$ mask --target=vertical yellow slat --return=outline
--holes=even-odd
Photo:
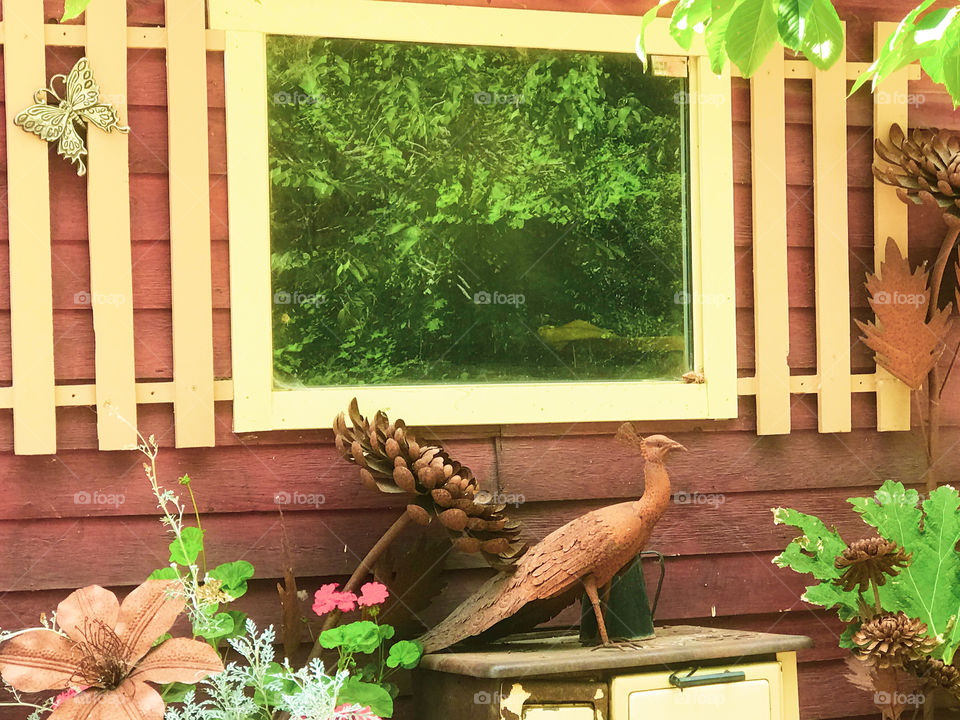
[[[168,34],[167,64],[172,288],[175,434],[177,447],[213,446],[214,442],[214,424],[212,302],[206,58],[204,3],[193,0],[166,0],[166,22]]]
[[[908,208],[897,196],[895,189],[874,179],[874,268],[878,271],[883,257],[887,237],[893,237],[905,257],[908,246]],[[890,126],[896,123],[906,130],[908,123],[908,68],[903,68],[890,76],[878,85],[873,95],[874,119],[874,137],[887,143]],[[877,365],[877,431],[910,430],[910,389],[884,369]],[[874,28],[874,52],[878,54],[884,41],[897,27],[897,23],[877,23]]]
[[[137,415],[134,354],[132,272],[129,194],[128,136],[117,132],[106,134],[92,129],[87,138],[89,155],[87,187],[91,296],[95,336],[96,396],[99,448],[103,450],[134,449],[137,445]],[[91,4],[86,13],[87,56],[101,89],[118,112],[122,123],[126,123],[127,61],[126,0],[100,0]]]
[[[777,659],[781,667],[781,677],[782,683],[781,694],[783,706],[782,720],[799,720],[799,691],[797,661],[796,652],[777,653]]]
[[[734,224],[733,197],[731,80],[728,70],[718,77],[711,71],[708,58],[699,56],[696,60],[696,73],[690,78],[693,94],[705,100],[694,105],[698,114],[699,146],[696,150],[700,169],[699,199],[702,243],[699,247],[701,292],[705,301],[701,303],[703,350],[703,365],[706,382],[708,413],[711,418],[735,418],[738,412],[736,338]]]
[[[261,430],[271,417],[272,363],[268,139],[268,114],[265,100],[267,83],[264,34],[255,32],[227,32],[225,46],[225,83],[230,242],[232,348],[232,369],[235,391],[233,413],[234,431]]]
[[[751,79],[751,143],[753,211],[753,257],[757,431],[759,435],[788,434],[791,428],[790,375],[788,363],[789,341],[789,314],[787,261],[785,108],[784,63],[782,50],[778,45]]]
[[[15,452],[21,454],[47,454],[56,452],[56,432],[49,187],[47,143],[13,124],[14,117],[32,102],[36,89],[46,86],[43,6],[36,0],[2,0],[5,30],[4,59],[8,194],[10,287],[14,436]]]
[[[815,276],[818,389],[818,424],[820,432],[846,432],[851,429],[850,328],[846,116],[846,66],[843,58],[828,70],[815,70],[813,79],[814,195],[815,239]]]

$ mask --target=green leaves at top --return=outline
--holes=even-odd
[[[908,14],[886,40],[876,60],[858,77],[851,90],[850,95],[854,93],[869,80],[873,89],[888,76],[918,59],[935,56],[937,52],[937,43],[942,36],[939,24],[943,17],[939,10],[926,12],[936,0],[924,0]],[[924,67],[934,80],[939,72],[938,63],[924,62]]]
[[[169,561],[184,566],[188,566],[194,564],[203,548],[203,531],[198,528],[192,527],[184,527],[179,538],[175,538],[169,545],[170,555]]]
[[[712,15],[704,30],[704,40],[711,66],[711,70],[718,75],[722,72],[727,59],[726,48],[726,34],[732,12],[736,6],[738,0],[712,0],[711,7]]]
[[[960,611],[960,554],[955,550],[960,537],[960,495],[950,485],[937,488],[922,505],[922,513],[918,505],[919,496],[915,490],[907,490],[899,482],[887,481],[877,492],[874,498],[854,498],[849,501],[867,524],[873,526],[882,536],[903,546],[913,557],[910,564],[880,588],[881,603],[886,610],[893,612],[900,611],[927,624],[930,637],[945,634],[941,650],[943,662],[950,663],[960,641],[955,622]]]
[[[673,12],[669,28],[671,35],[682,48],[689,50],[692,43],[695,28],[711,18],[713,0],[680,0]]]
[[[775,44],[778,36],[777,13],[774,0],[743,0],[732,13],[725,35],[726,51],[731,61],[738,66],[744,76],[749,77],[756,71]]]
[[[844,53],[844,41],[843,26],[835,9],[829,0],[806,0],[800,3],[802,11],[804,4],[809,6],[806,12],[801,14],[802,21],[801,44],[800,51],[820,70],[826,69],[842,58]]]
[[[841,573],[834,565],[835,558],[845,549],[846,543],[835,529],[829,529],[817,518],[792,509],[778,508],[773,510],[775,523],[795,527],[803,533],[790,543],[782,554],[774,558],[773,563],[780,567],[788,567],[801,574],[810,574],[821,582],[807,587],[802,599],[807,602],[829,608],[837,607],[840,618],[847,622],[858,615],[858,593],[845,590],[833,581],[839,578]]]

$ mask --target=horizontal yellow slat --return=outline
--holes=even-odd
[[[82,47],[86,45],[87,39],[86,27],[82,25],[66,25],[46,24],[44,28],[45,44],[49,46],[72,47]],[[127,44],[129,48],[146,49],[162,49],[167,47],[167,31],[165,27],[127,27]],[[206,30],[206,50],[211,51],[223,51],[225,46],[225,33],[221,30]],[[5,23],[0,22],[0,43],[4,41]]]
[[[60,385],[55,387],[55,402],[57,407],[71,407],[94,406],[96,402],[96,386],[92,384]],[[153,404],[172,403],[174,399],[174,383],[170,381],[136,383],[136,396],[138,404]],[[228,379],[214,381],[214,401],[233,401],[233,381]],[[13,388],[8,386],[0,388],[0,409],[12,408]]]
[[[483,7],[357,0],[209,0],[209,25],[217,29],[261,33],[393,41],[574,50],[578,51],[635,53],[642,16]],[[657,18],[647,27],[646,42],[648,54],[707,56],[702,36],[696,36],[689,51],[680,47],[670,35],[668,19]]]
[[[802,376],[796,375],[790,377],[790,394],[814,394],[818,392],[820,377],[816,375],[808,375]],[[851,392],[875,392],[877,385],[877,377],[875,373],[859,374],[851,375]],[[756,395],[756,377],[740,377],[738,381],[738,394],[742,396]]]

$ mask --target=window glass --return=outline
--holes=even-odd
[[[277,387],[388,384],[675,379],[691,368],[688,237],[687,78],[652,76],[630,55],[271,36],[268,41],[274,371]]]

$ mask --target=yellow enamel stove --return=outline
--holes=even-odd
[[[582,646],[576,637],[535,633],[488,647],[427,655],[414,675],[415,693],[419,705],[417,717],[427,720],[645,720],[656,718],[680,720],[736,718],[740,720],[799,720],[796,651],[813,645],[808,637],[683,626],[657,627],[656,637],[628,646],[600,649]]]

